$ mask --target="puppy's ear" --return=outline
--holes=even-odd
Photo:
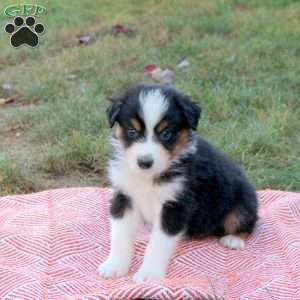
[[[106,109],[106,113],[107,119],[110,127],[111,129],[114,125],[117,119],[119,113],[121,109],[122,101],[122,95],[113,95],[108,98],[108,100],[110,103],[109,107]]]
[[[177,102],[177,103],[181,108],[189,126],[191,129],[196,130],[201,114],[201,109],[196,103],[192,102],[190,98],[186,95],[178,94],[176,98]]]
[[[124,102],[128,99],[128,96],[131,90],[135,87],[127,88],[126,87],[122,90],[124,91],[120,91],[108,97],[108,101],[111,103],[109,107],[107,108],[106,113],[110,128],[111,127],[112,128],[117,120],[119,114],[122,106]]]
[[[110,128],[111,126],[111,129],[114,125],[116,121],[118,115],[120,111],[120,104],[116,103],[113,103],[107,108],[106,113]]]

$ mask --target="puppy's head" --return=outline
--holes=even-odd
[[[190,140],[191,131],[196,129],[201,112],[200,108],[187,97],[170,87],[157,85],[148,85],[140,84],[129,89],[123,95],[111,100],[111,104],[107,110],[107,115],[110,126],[114,131],[114,137],[119,141],[126,159],[131,169],[136,172],[143,174],[157,175],[167,170],[173,160],[181,153],[185,150]]]

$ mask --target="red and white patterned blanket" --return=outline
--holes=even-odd
[[[28,195],[9,196],[0,198],[0,299],[114,299],[134,299],[138,298],[159,299],[222,299],[271,299],[300,299],[300,194],[268,190],[259,192],[260,204],[260,217],[255,233],[249,238],[245,250],[231,250],[223,248],[213,239],[198,241],[182,241],[171,262],[167,279],[140,284],[133,284],[131,277],[141,263],[148,236],[146,231],[141,232],[136,243],[136,251],[129,276],[114,280],[105,280],[98,277],[96,271],[97,265],[107,257],[109,249],[109,234],[108,201],[111,193],[108,189],[92,188],[73,188],[69,189],[52,190]]]

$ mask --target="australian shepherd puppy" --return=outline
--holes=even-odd
[[[123,95],[113,99],[107,113],[109,123],[113,130],[113,151],[108,170],[109,177],[114,191],[110,206],[111,224],[111,248],[107,260],[98,267],[98,273],[105,278],[121,277],[128,272],[133,254],[135,238],[138,228],[145,222],[152,225],[150,239],[145,252],[143,263],[132,279],[138,282],[164,277],[171,257],[179,241],[184,237],[201,238],[212,235],[218,236],[220,244],[231,249],[242,249],[245,245],[245,238],[254,228],[257,218],[257,203],[256,192],[241,169],[232,161],[195,133],[201,110],[189,97],[168,86],[140,84],[129,89]]]

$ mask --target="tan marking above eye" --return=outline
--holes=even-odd
[[[130,119],[131,124],[135,130],[140,132],[142,130],[142,126],[140,122],[135,118],[131,118],[133,119]]]
[[[167,121],[165,120],[162,121],[158,124],[157,131],[159,133],[166,129],[168,126],[169,125]]]

